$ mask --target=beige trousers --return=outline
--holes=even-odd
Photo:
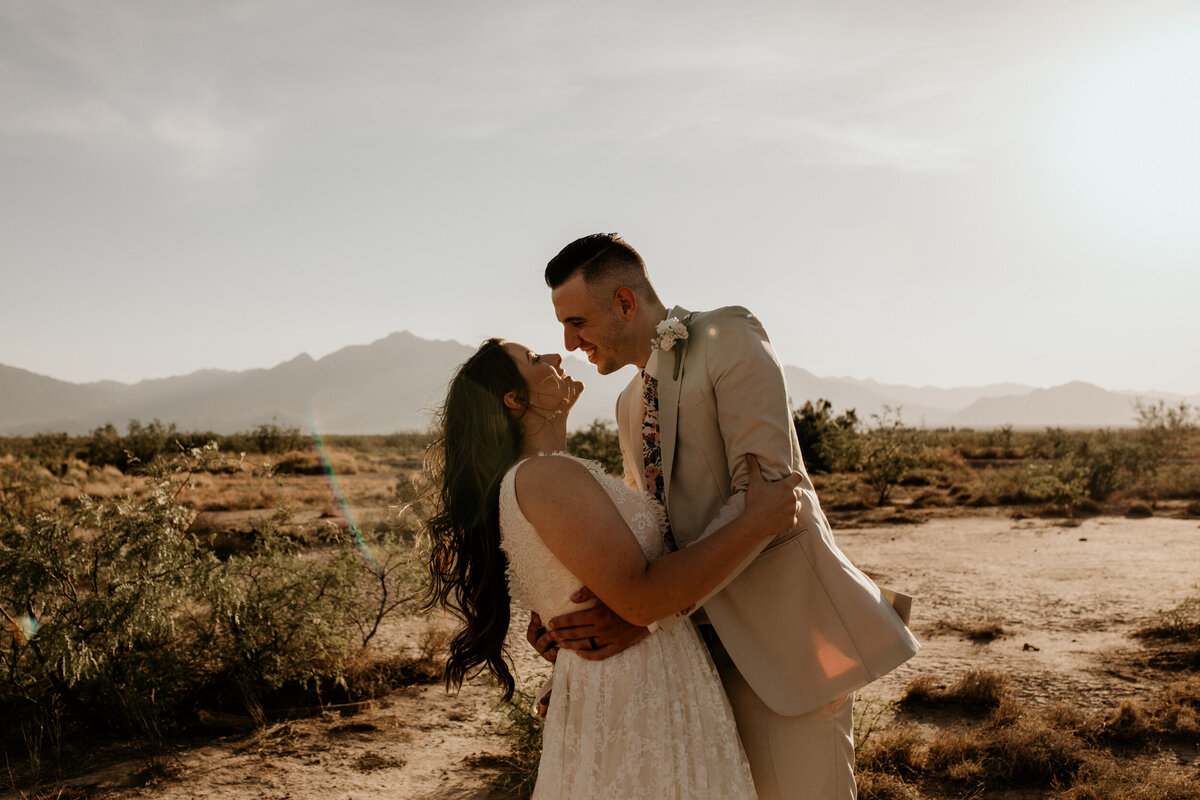
[[[749,761],[759,800],[854,800],[857,795],[854,774],[853,720],[852,716],[853,694],[799,716],[789,717],[778,715],[763,703],[744,680],[717,637],[710,634],[705,637],[734,712],[740,737]]]

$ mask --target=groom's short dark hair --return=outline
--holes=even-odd
[[[597,233],[574,240],[561,250],[547,265],[545,272],[545,280],[550,289],[556,289],[580,271],[589,286],[617,280],[652,297],[657,297],[650,283],[644,261],[637,252],[616,233]]]

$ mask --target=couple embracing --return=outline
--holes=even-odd
[[[597,234],[574,241],[549,262],[545,275],[568,350],[581,349],[602,375],[634,363],[640,370],[615,405],[625,474],[623,482],[565,453],[567,415],[583,386],[563,372],[558,355],[539,355],[516,343],[490,339],[458,370],[449,387],[431,463],[437,480],[438,508],[432,517],[431,596],[458,612],[466,623],[451,642],[445,678],[455,686],[480,666],[492,671],[509,697],[515,685],[502,651],[509,624],[510,590],[533,610],[527,638],[555,664],[534,798],[853,798],[852,692],[912,657],[919,645],[878,587],[848,561],[835,545],[800,454],[782,372],[761,324],[742,307],[694,313],[662,304],[636,251],[614,234]]]

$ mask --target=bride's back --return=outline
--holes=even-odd
[[[592,603],[573,603],[569,597],[584,585],[549,549],[521,511],[516,494],[515,481],[517,472],[526,461],[521,461],[514,465],[503,478],[499,496],[501,546],[507,556],[509,588],[515,599],[546,620],[567,613],[589,607]],[[631,530],[647,559],[653,559],[665,552],[664,532],[665,518],[661,506],[648,495],[631,490],[620,481],[605,474],[597,463],[564,454],[537,457],[571,459],[585,465],[604,489]]]

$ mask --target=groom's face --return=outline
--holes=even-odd
[[[552,291],[551,297],[556,314],[564,329],[564,343],[567,351],[582,350],[600,374],[609,374],[634,361],[628,340],[633,326],[615,297],[605,297],[606,293],[594,291],[588,286],[580,272]]]

